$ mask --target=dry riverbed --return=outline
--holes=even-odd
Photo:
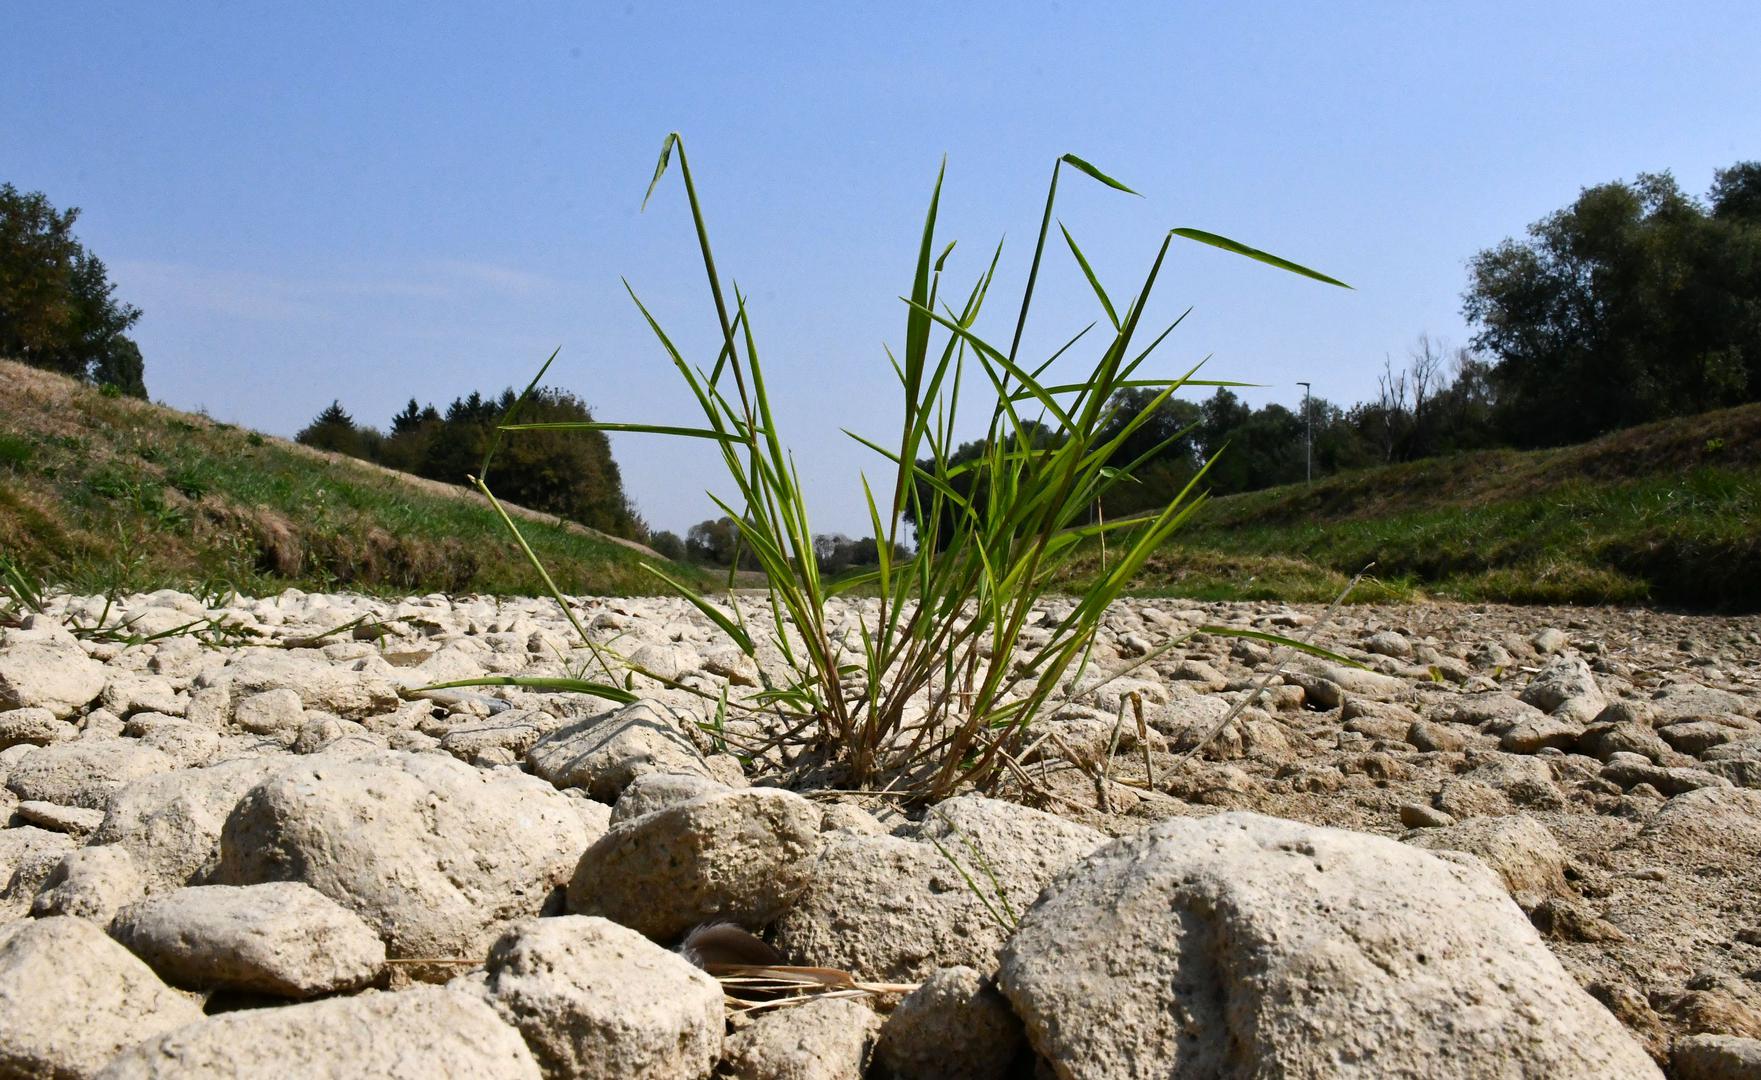
[[[420,689],[485,675],[605,676],[553,602],[430,597],[396,601],[294,592],[215,607],[166,591],[122,601],[63,597],[0,638],[0,1077],[358,1074],[510,1076],[840,1076],[1431,1075],[1748,1077],[1761,1064],[1761,618],[1446,604],[1321,610],[1293,605],[1132,601],[1111,612],[1085,682],[1043,722],[1049,734],[994,800],[969,793],[927,810],[889,798],[780,787],[801,763],[764,722],[739,718],[711,731],[709,699],[749,692],[761,674],[682,601],[587,598],[576,609],[597,643],[686,688],[634,678],[637,705],[509,688]],[[842,969],[877,992],[820,993],[808,1004],[749,1011],[700,966],[729,960]],[[1279,657],[1266,643],[1203,633],[1144,663],[1159,644],[1208,624],[1307,636],[1363,666]],[[862,606],[840,607],[837,634],[854,634]],[[711,931],[680,948],[693,929],[725,921],[751,932]]]

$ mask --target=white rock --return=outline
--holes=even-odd
[[[1541,822],[1527,815],[1477,817],[1464,822],[1426,830],[1404,838],[1407,843],[1432,851],[1447,850],[1465,852],[1482,860],[1496,874],[1519,905],[1528,911],[1549,898],[1571,895],[1564,877],[1565,855],[1556,838]]]
[[[78,732],[74,726],[56,717],[50,709],[39,707],[29,707],[0,712],[0,751],[16,745],[42,746],[75,738]]]
[[[531,777],[504,769],[487,774],[445,756],[388,752],[362,758],[307,757],[252,788],[239,801],[223,827],[215,883],[244,885],[272,881],[303,881],[363,918],[385,940],[389,957],[440,959],[481,955],[507,922],[544,911],[591,839],[564,795]]]
[[[36,893],[48,879],[62,857],[77,846],[77,842],[63,833],[26,825],[0,829],[0,916],[23,913],[28,910]]]
[[[32,901],[31,913],[38,918],[60,915],[78,916],[105,927],[120,908],[142,896],[146,887],[128,849],[113,845],[80,848],[67,853],[58,861]]]
[[[760,1012],[728,1039],[720,1074],[735,1080],[861,1080],[866,1074],[881,1020],[865,1002],[848,999],[820,999],[806,1004]]]
[[[246,791],[291,762],[274,758],[238,758],[201,768],[168,772],[130,783],[112,796],[104,821],[90,839],[92,844],[115,844],[127,850],[138,868],[149,893],[182,886],[205,876],[218,861],[220,833],[228,815]]]
[[[1520,696],[1520,700],[1550,714],[1557,719],[1586,724],[1597,716],[1609,703],[1586,662],[1576,657],[1560,656],[1551,661],[1536,674]]]
[[[297,735],[304,721],[304,705],[297,690],[281,688],[243,696],[233,705],[233,722],[240,728],[248,732],[280,738],[284,745],[289,745]]]
[[[720,984],[682,958],[607,920],[578,915],[528,921],[508,931],[492,948],[487,965],[486,996],[503,1017],[519,1028],[548,1077],[615,1080],[638,1077],[668,1080],[707,1078],[721,1054],[724,1018]]]
[[[104,810],[113,794],[129,782],[174,768],[173,761],[162,753],[131,739],[83,739],[41,747],[22,758],[10,771],[6,784],[22,800],[33,800]]]
[[[626,821],[610,829],[582,854],[568,888],[567,905],[572,913],[604,916],[656,939],[674,939],[700,923],[726,920],[759,931],[780,915],[807,886],[820,845],[820,811],[805,798],[780,789],[756,788],[701,797]]]
[[[934,813],[945,815],[942,824],[925,823],[925,834],[940,843],[846,832],[826,833],[820,862],[806,892],[776,924],[775,943],[795,963],[843,968],[871,980],[901,980],[921,977],[943,966],[965,965],[989,972],[1014,920],[1032,904],[1047,881],[1106,839],[1098,832],[1031,809],[969,796],[941,803]]]
[[[207,886],[182,888],[128,905],[115,916],[109,932],[170,983],[195,989],[228,988],[299,998],[358,989],[373,981],[384,967],[385,947],[376,934],[360,918],[308,886],[295,882],[274,882],[248,886]]]
[[[485,1003],[469,995],[435,987],[423,987],[395,993],[373,993],[288,1006],[226,1013],[142,1042],[116,1058],[100,1075],[101,1080],[202,1080],[212,1077],[252,1080],[383,1078],[387,1080],[434,1080],[443,1076],[487,1080],[537,1080],[542,1074],[518,1035]]]
[[[649,773],[635,778],[621,793],[611,811],[610,824],[616,825],[653,812],[707,795],[732,790],[715,780],[697,774]]]
[[[1000,981],[1040,1055],[1063,1077],[1290,1075],[1318,1077],[1481,1077],[1489,1075],[1601,1078],[1660,1077],[1648,1056],[1611,1015],[1577,986],[1490,874],[1383,838],[1245,814],[1229,813],[1202,819],[1174,819],[1104,847],[1055,882],[1005,947]]]
[[[578,721],[544,736],[526,756],[532,772],[559,787],[582,787],[601,802],[614,803],[624,788],[637,776],[653,773],[689,773],[712,776],[701,754],[670,712],[656,702],[642,700],[613,712]]]
[[[898,1003],[882,1028],[876,1050],[876,1060],[893,1080],[1007,1080],[1025,1056],[1026,1043],[1022,1025],[998,990],[977,971],[967,966],[939,969]]]
[[[1712,1034],[1695,1034],[1678,1038],[1672,1046],[1671,1059],[1678,1080],[1754,1080],[1761,1077],[1761,1039]]]
[[[389,711],[397,707],[399,699],[396,687],[385,678],[365,672],[353,671],[325,661],[279,650],[255,650],[247,652],[227,668],[224,677],[231,682],[236,700],[269,690],[290,689],[297,692],[304,707],[330,712],[345,718],[365,717]]]
[[[106,676],[103,665],[87,656],[76,644],[55,639],[12,644],[0,649],[0,709],[46,708],[57,718],[67,718],[91,703],[104,689]]]
[[[135,1042],[201,1019],[201,1010],[194,1001],[167,986],[143,963],[84,918],[54,917],[36,920],[0,938],[0,1075],[11,1077],[90,1077],[119,1052]]]

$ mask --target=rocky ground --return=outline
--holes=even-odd
[[[509,688],[420,690],[485,674],[599,675],[554,603],[429,597],[396,602],[294,592],[215,607],[167,591],[105,604],[71,597],[0,634],[0,1077],[388,1076],[702,1077],[1761,1076],[1761,619],[1453,605],[1345,609],[1315,628],[1318,609],[1154,600],[1111,612],[1094,667],[1111,672],[1201,624],[1306,634],[1364,667],[1300,658],[1280,671],[1267,644],[1207,633],[1052,711],[1045,740],[997,800],[968,793],[928,809],[881,797],[775,787],[790,762],[755,750],[767,733],[749,721],[706,730],[703,698],[636,677],[637,704]],[[682,602],[585,599],[578,610],[596,640],[687,688],[742,693],[759,673]],[[729,965],[832,968],[803,1000],[730,973]],[[1253,702],[1199,746],[1246,694]]]

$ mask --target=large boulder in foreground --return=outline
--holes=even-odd
[[[555,908],[576,861],[593,838],[566,796],[535,778],[506,769],[487,774],[444,755],[386,752],[367,757],[333,758],[315,755],[248,790],[224,824],[215,883],[241,885],[275,881],[302,881],[361,917],[381,935],[391,959],[480,958],[508,922]]]
[[[201,1019],[201,1009],[194,1001],[165,985],[147,966],[86,919],[63,916],[37,920],[0,931],[0,1077],[40,1077],[67,1078],[92,1076],[120,1051],[138,1041]]]
[[[234,1012],[198,1022],[143,1042],[117,1057],[101,1074],[101,1080],[192,1080],[214,1077],[248,1080],[375,1077],[390,1080],[431,1080],[442,1077],[469,1077],[482,1080],[538,1080],[541,1074],[517,1032],[503,1023],[486,1003],[469,995],[436,987],[423,987],[396,993],[370,993],[297,1005]]]
[[[1000,982],[1039,1053],[1065,1078],[1262,1076],[1443,1078],[1447,1077],[1658,1078],[1658,1068],[1615,1019],[1572,980],[1495,878],[1476,863],[1450,861],[1385,838],[1241,813],[1171,820],[1102,848],[1053,883],[1004,948]]]

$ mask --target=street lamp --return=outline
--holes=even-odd
[[[1306,482],[1312,485],[1312,414],[1310,408],[1310,390],[1311,384],[1307,382],[1298,382],[1304,389],[1305,449]]]

